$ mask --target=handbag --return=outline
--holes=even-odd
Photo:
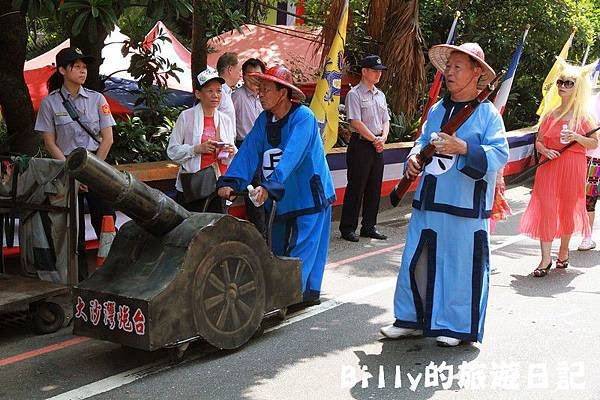
[[[180,172],[180,179],[182,186],[184,199],[186,203],[190,203],[196,201],[205,199],[215,192],[217,180],[220,175],[220,171],[216,162],[209,166],[193,173],[187,172]]]

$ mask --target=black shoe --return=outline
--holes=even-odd
[[[359,242],[359,238],[356,234],[355,232],[342,232],[341,234],[341,238],[347,241],[354,242]]]
[[[367,237],[380,240],[385,240],[389,237],[379,232],[374,228],[365,231],[361,229],[360,236],[365,237]]]
[[[303,296],[303,300],[302,302],[291,305],[288,308],[288,312],[294,312],[299,311],[303,309],[321,304],[320,296],[318,295],[311,295],[309,296]]]

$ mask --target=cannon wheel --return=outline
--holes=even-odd
[[[250,339],[259,328],[264,314],[265,302],[265,287],[263,270],[260,261],[253,250],[248,246],[240,242],[224,242],[212,248],[197,267],[194,279],[193,300],[193,315],[198,332],[207,342],[216,347],[224,349],[234,349],[240,347]]]
[[[65,317],[64,311],[60,305],[52,302],[41,301],[36,303],[32,303],[30,306],[30,315],[34,330],[40,334],[44,334],[53,333],[59,330],[63,325]]]

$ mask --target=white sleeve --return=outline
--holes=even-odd
[[[193,129],[191,121],[188,121],[187,112],[182,112],[178,118],[169,139],[167,150],[167,154],[170,159],[179,164],[182,164],[188,160],[197,156],[194,152],[194,145],[190,144],[185,144],[184,141],[186,131]],[[189,111],[190,117],[193,116],[193,111]]]

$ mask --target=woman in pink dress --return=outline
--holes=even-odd
[[[540,119],[539,131],[535,145],[537,150],[541,155],[541,160],[552,160],[537,169],[531,200],[520,222],[520,232],[540,241],[541,259],[539,264],[532,274],[536,277],[542,277],[547,275],[552,265],[551,247],[553,239],[560,238],[560,247],[555,268],[567,268],[569,260],[569,241],[573,233],[587,235],[590,229],[586,211],[585,189],[587,174],[586,149],[598,147],[597,133],[588,138],[583,135],[594,126],[594,118],[590,115],[588,103],[591,97],[591,81],[589,76],[595,65],[580,67],[574,66],[562,61],[556,84],[548,93],[545,100],[546,106]],[[577,142],[560,154],[559,151],[572,141]]]

